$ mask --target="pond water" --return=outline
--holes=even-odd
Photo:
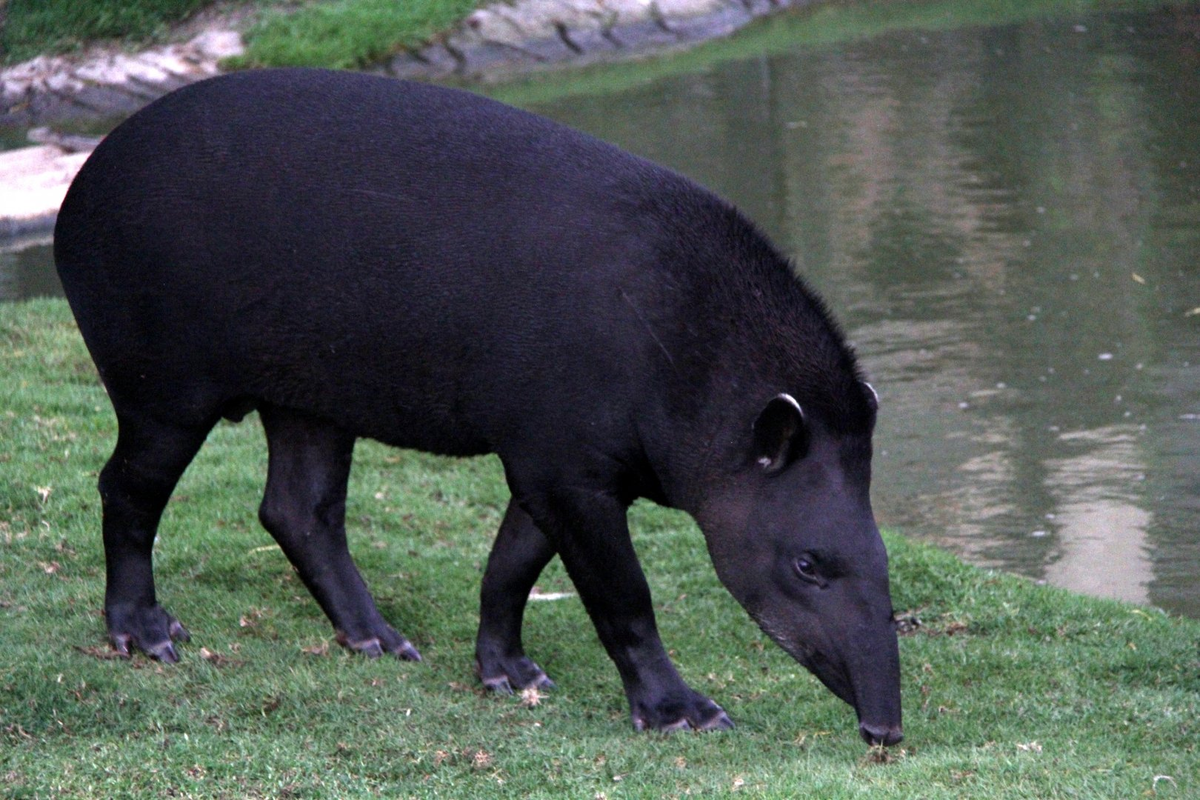
[[[842,321],[883,401],[876,442],[875,503],[879,523],[947,546],[971,560],[1096,595],[1125,598],[1200,617],[1200,111],[1200,9],[1191,4],[1147,13],[1114,13],[935,31],[895,32],[838,45],[788,45],[788,30],[803,30],[802,16],[772,20],[769,31],[746,34],[736,52],[655,78],[655,65],[622,69],[559,99],[522,101],[536,110],[680,170],[736,202],[787,251]],[[0,297],[54,292],[47,246],[0,254]]]

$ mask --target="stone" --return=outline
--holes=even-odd
[[[241,35],[238,31],[219,30],[212,30],[198,35],[188,42],[186,47],[204,58],[215,61],[244,54],[245,48]]]

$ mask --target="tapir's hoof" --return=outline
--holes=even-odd
[[[190,640],[190,635],[181,623],[163,610],[161,606],[155,605],[144,609],[128,610],[112,608],[106,610],[109,637],[115,652],[129,658],[134,650],[140,650],[150,658],[167,663],[177,663],[180,657],[172,642]]]
[[[524,655],[484,666],[478,658],[475,663],[475,672],[486,689],[499,694],[510,694],[531,688],[548,690],[555,688],[555,684],[538,665]]]
[[[341,630],[336,632],[336,641],[342,646],[371,658],[381,657],[385,653],[390,653],[403,660],[417,662],[423,660],[418,650],[405,638],[389,628],[382,636],[375,636],[359,639],[353,639]]]
[[[735,725],[722,708],[707,698],[697,693],[692,693],[693,696],[682,702],[676,699],[665,700],[653,706],[638,704],[632,714],[633,725],[637,731],[654,730],[667,733],[686,730],[707,731],[732,729]]]

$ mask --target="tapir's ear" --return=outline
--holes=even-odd
[[[879,408],[879,397],[878,393],[870,383],[866,381],[862,381],[862,384],[866,391],[868,403],[873,411],[877,412]]]
[[[769,401],[753,425],[754,456],[758,465],[768,473],[778,472],[796,459],[803,456],[808,446],[808,435],[802,410],[797,401],[790,394],[782,393]]]

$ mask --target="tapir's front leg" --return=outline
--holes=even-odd
[[[542,493],[520,495],[519,500],[541,529],[556,546],[607,651],[619,670],[630,705],[632,721],[637,730],[723,729],[732,727],[732,722],[720,706],[688,686],[679,675],[661,643],[654,616],[649,588],[632,545],[626,519],[627,505],[599,490],[555,486]]]

